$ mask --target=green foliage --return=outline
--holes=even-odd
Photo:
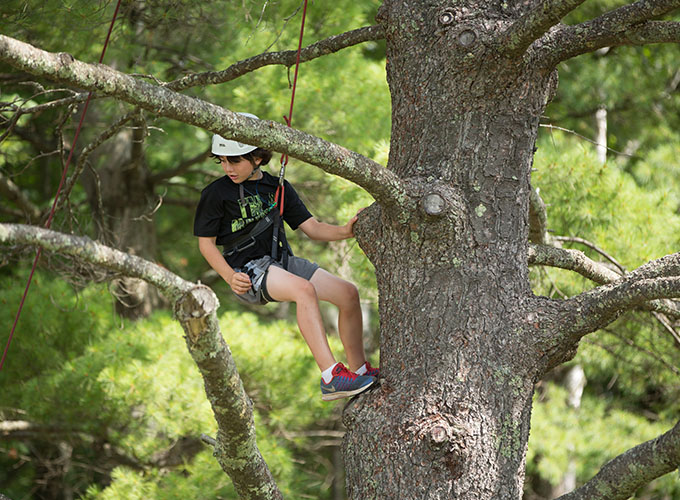
[[[535,402],[527,463],[527,477],[540,477],[554,485],[560,482],[570,462],[576,467],[577,480],[580,484],[593,476],[605,462],[629,448],[669,430],[680,417],[677,407],[670,403],[680,398],[680,353],[675,342],[665,329],[647,313],[629,313],[602,331],[590,335],[584,340],[574,361],[583,367],[587,378],[581,409],[577,411],[566,406],[566,391],[554,381],[544,381]],[[677,182],[639,182],[629,172],[627,159],[609,161],[604,165],[599,164],[591,144],[559,132],[552,132],[541,137],[532,180],[548,206],[548,225],[555,235],[579,236],[594,243],[630,270],[677,247],[680,222],[678,211]],[[557,298],[575,295],[595,285],[569,271],[533,268],[531,275],[535,292]],[[672,474],[653,482],[640,493],[641,498],[680,498],[677,480]],[[661,144],[635,167],[659,175],[666,171],[663,161],[670,144]],[[609,263],[602,255],[581,245],[565,242],[564,246],[579,248],[594,260]]]
[[[574,138],[565,137],[562,132],[556,131],[541,139],[535,161],[535,171],[532,176],[532,184],[539,189],[545,203],[549,205],[548,218],[549,228],[555,235],[578,236],[591,241],[610,254],[630,270],[650,260],[666,255],[669,249],[676,248],[680,242],[680,217],[676,211],[678,204],[677,192],[673,184],[667,183],[661,186],[640,187],[615,160],[600,166],[591,146]],[[668,146],[661,146],[661,152]],[[596,256],[591,252],[587,252],[592,257]]]
[[[30,464],[22,464],[8,452],[24,454],[39,442],[48,451],[64,439],[74,446],[73,461],[101,467],[113,467],[108,487],[101,476],[73,468],[64,479],[71,485],[80,485],[85,499],[200,498],[206,495],[206,484],[217,498],[237,498],[229,480],[205,444],[197,454],[190,453],[175,466],[158,466],[158,456],[183,439],[196,439],[203,433],[214,435],[217,428],[203,389],[203,381],[185,346],[182,330],[167,312],[158,313],[149,319],[121,327],[111,313],[111,299],[105,287],[92,286],[75,293],[66,284],[41,273],[37,278],[22,315],[21,326],[2,374],[4,391],[0,415],[4,420],[21,419],[59,430],[53,441],[42,437],[9,443],[0,457],[0,481],[4,493],[21,499],[30,488],[34,472]],[[338,407],[320,400],[318,369],[294,322],[265,320],[252,313],[227,312],[220,318],[221,327],[255,407],[258,445],[286,497],[328,498],[328,480],[335,473],[328,451],[319,447],[313,431],[338,428]],[[5,276],[0,294],[0,304],[13,306],[18,291]],[[9,324],[15,307],[2,307],[2,324]],[[331,346],[339,355],[343,351],[338,338],[331,337]],[[106,449],[113,449],[117,458],[108,463],[103,455]],[[50,302],[59,300],[60,310]]]
[[[531,433],[527,458],[527,475],[537,474],[554,484],[559,484],[571,461],[576,465],[577,482],[582,483],[591,478],[603,464],[627,450],[645,441],[653,439],[669,430],[670,426],[664,421],[652,421],[634,413],[613,407],[605,400],[586,394],[578,411],[566,405],[566,390],[554,384],[545,384],[543,391],[535,399]],[[680,484],[677,480],[676,472],[662,477],[646,486],[636,498],[680,498]]]

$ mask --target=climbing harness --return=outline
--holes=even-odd
[[[64,166],[60,182],[56,192],[52,207],[47,220],[45,224],[45,228],[49,229],[56,210],[57,203],[66,178],[67,173],[82,125],[92,96],[92,92],[90,92],[85,102],[82,114],[73,139],[70,151]],[[22,309],[37,266],[38,261],[41,255],[42,250],[39,246],[27,282],[24,293],[20,302],[10,334],[0,362],[0,370],[2,370]],[[121,0],[118,0],[103,47],[99,60],[100,65],[103,61],[104,57],[109,42],[113,27],[119,11]]]

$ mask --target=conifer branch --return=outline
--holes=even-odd
[[[175,314],[186,334],[187,346],[204,380],[207,398],[210,402],[218,427],[215,455],[222,468],[229,476],[242,499],[281,499],[281,494],[256,444],[252,404],[245,391],[229,349],[221,333],[216,313],[219,304],[217,298],[210,288],[188,282],[171,272],[146,260],[97,243],[88,238],[68,235],[34,226],[0,223],[0,245],[35,245],[44,249],[69,255],[75,258],[131,277],[143,279],[161,290],[175,305]]]
[[[622,276],[609,268],[588,258],[582,251],[571,249],[565,249],[547,245],[529,244],[528,261],[530,265],[541,265],[560,268],[574,271],[588,279],[600,284],[610,283],[619,279]]]
[[[235,63],[224,70],[199,73],[184,76],[165,85],[172,90],[179,91],[196,86],[213,85],[227,82],[263,67],[271,65],[283,65],[289,67],[295,65],[297,53],[296,49],[277,52],[266,52]],[[365,27],[342,33],[314,43],[302,49],[300,55],[300,63],[315,59],[367,41],[379,40],[384,38],[384,26],[379,25]]]
[[[622,313],[635,308],[643,306],[647,302],[655,300],[680,297],[680,276],[658,277],[647,278],[637,276],[627,275],[619,280],[582,293],[564,301],[559,307],[560,311],[558,321],[564,328],[564,338],[574,342],[584,335],[604,327],[613,321]]]
[[[520,18],[512,24],[502,37],[500,45],[502,51],[510,55],[520,55],[536,40],[546,33],[550,28],[558,24],[567,14],[575,9],[586,0],[543,0],[536,6],[531,8]]]
[[[666,21],[648,21],[630,25],[620,26],[611,26],[615,22],[608,22],[604,20],[598,22],[599,18],[590,22],[579,25],[560,28],[550,35],[549,42],[544,46],[549,49],[545,57],[551,67],[565,60],[606,47],[629,46],[662,43],[680,43],[680,22]]]
[[[583,252],[572,249],[565,249],[547,245],[530,244],[528,251],[528,265],[539,265],[559,268],[573,271],[598,284],[606,284],[614,282],[622,278],[622,275],[605,265],[588,258]],[[680,319],[680,306],[678,302],[666,299],[660,299],[643,303],[639,307],[644,310],[668,316],[674,319]]]
[[[164,87],[139,80],[105,66],[84,63],[65,53],[50,53],[0,34],[0,60],[32,74],[76,86],[133,104],[152,113],[202,128],[230,139],[284,153],[351,181],[365,189],[379,202],[396,207],[403,212],[413,211],[416,203],[408,196],[405,186],[398,176],[381,165],[357,153],[335,144],[276,122],[248,118],[202,100],[183,95]]]
[[[625,452],[604,465],[596,475],[582,486],[567,494],[560,497],[556,500],[625,500],[631,497],[636,490],[655,479],[673,471],[680,465],[680,421],[673,428],[664,434],[654,439],[641,444]]]

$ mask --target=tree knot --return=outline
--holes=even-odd
[[[68,66],[73,63],[76,59],[70,54],[65,52],[61,52],[56,55],[58,56],[57,57],[59,62],[59,66],[62,67]]]
[[[182,294],[179,299],[175,302],[174,309],[175,316],[189,334],[190,340],[194,343],[202,331],[206,328],[207,318],[213,315],[219,307],[219,302],[213,291],[208,287],[199,283]]]
[[[424,417],[412,424],[407,430],[414,433],[428,448],[433,455],[439,458],[450,471],[454,479],[461,476],[467,450],[466,442],[470,435],[470,431],[465,425],[455,422],[452,416],[436,413]]]

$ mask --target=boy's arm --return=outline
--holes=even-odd
[[[227,282],[234,292],[238,294],[246,293],[250,288],[251,284],[248,275],[244,273],[237,273],[226,261],[216,244],[216,237],[198,237],[199,243],[199,250],[211,267]]]
[[[332,225],[318,221],[313,217],[308,219],[298,226],[307,236],[314,240],[325,241],[334,241],[346,239],[354,237],[353,227],[358,217],[355,215],[349,222],[342,226]]]

